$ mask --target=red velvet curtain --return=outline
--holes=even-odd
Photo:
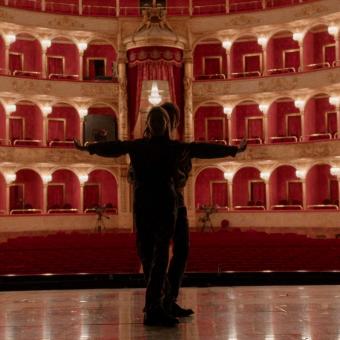
[[[182,109],[182,99],[183,95],[182,88],[182,74],[175,69],[182,68],[182,51],[177,49],[169,48],[159,48],[151,47],[149,48],[145,48],[130,50],[128,56],[129,61],[128,76],[129,111],[130,117],[130,128],[131,136],[136,123],[140,104],[142,85],[143,81],[148,80],[164,80],[169,82],[169,88],[171,100],[175,103]]]
[[[222,58],[220,57],[205,57],[204,60],[204,73],[205,75],[220,74],[222,73],[221,66]]]
[[[262,67],[261,62],[260,56],[258,55],[250,56],[252,55],[244,56],[245,59],[244,72],[252,72],[257,71],[261,72]]]
[[[284,63],[283,67],[286,68],[292,67],[295,68],[296,72],[298,71],[300,64],[300,52],[298,51],[284,51]]]
[[[225,140],[225,133],[224,128],[225,122],[223,118],[216,118],[218,119],[210,118],[206,118],[207,129],[206,134],[206,140]]]
[[[249,118],[247,119],[248,125],[247,137],[250,138],[261,138],[263,141],[263,122],[262,117],[258,117],[260,118]]]
[[[47,192],[47,205],[48,209],[58,209],[62,208],[64,204],[65,192],[65,188],[64,184],[50,184],[52,185],[48,185]]]
[[[265,187],[265,183],[262,181],[251,181],[251,190],[250,195],[251,193],[250,201],[254,202],[256,204],[265,205],[266,199]]]
[[[53,74],[64,74],[64,68],[63,57],[56,57],[48,56],[47,61],[48,75]]]
[[[10,117],[9,136],[10,140],[12,141],[20,139],[24,139],[24,118],[20,117],[14,118],[15,117]]]
[[[92,208],[98,206],[100,201],[100,191],[99,184],[86,184],[84,187],[84,209]]]
[[[65,120],[52,119],[48,119],[48,141],[56,141],[56,140],[60,141],[64,141],[65,140],[66,132]]]
[[[292,204],[302,204],[303,199],[303,195],[302,184],[300,181],[288,181],[287,183],[287,187],[288,191],[287,196],[288,201]]]
[[[335,112],[327,112],[326,115],[326,126],[327,132],[331,133],[332,135],[337,132],[337,113]]]
[[[228,206],[228,187],[227,183],[224,183],[212,182],[211,189],[212,190],[211,195],[211,202],[212,204],[217,206],[218,207],[224,207]]]
[[[299,115],[293,115],[291,116],[287,116],[287,135],[290,136],[295,136],[299,138],[301,135],[301,116]]]
[[[20,54],[16,54],[10,53],[9,56],[9,68],[11,73],[13,74],[14,71],[19,71],[23,70],[23,64],[22,55]]]

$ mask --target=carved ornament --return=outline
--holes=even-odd
[[[260,80],[258,83],[258,87],[260,92],[271,92],[275,91],[292,90],[296,88],[298,84],[298,80],[297,77],[287,77],[283,78],[276,78],[272,79]]]
[[[13,80],[12,83],[12,88],[13,92],[23,93],[44,94],[46,95],[51,93],[52,87],[53,86],[49,83],[41,82],[34,80],[30,80],[26,79],[28,80]]]
[[[326,12],[328,9],[328,7],[323,5],[318,4],[316,5],[310,5],[296,12],[295,12],[294,16],[295,18],[299,18],[310,17],[315,15],[320,16],[320,15],[322,12]]]
[[[234,18],[232,18],[225,23],[225,27],[245,26],[249,26],[261,24],[262,22],[262,20],[258,18],[251,16],[243,15],[241,15]]]
[[[60,16],[62,17],[55,18],[49,21],[48,20],[48,25],[55,26],[53,27],[72,28],[85,28],[85,25],[74,19],[67,16]]]

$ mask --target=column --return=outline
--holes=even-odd
[[[303,203],[302,201],[303,205],[303,209],[305,210],[307,206],[307,201],[306,192],[307,194],[306,187],[306,180],[304,177],[302,180],[301,178],[302,184],[302,189]]]
[[[85,184],[84,182],[80,182],[80,198],[79,213],[81,213],[81,215],[84,211],[84,184]]]
[[[5,124],[6,124],[5,129],[5,139],[9,144],[10,138],[10,130],[9,132],[10,124],[10,113],[7,113],[6,111]]]
[[[7,183],[6,181],[6,186],[5,207],[5,214],[9,215],[10,213],[10,204],[9,206],[10,200],[10,183]]]
[[[84,140],[84,117],[82,117],[81,116],[80,121],[79,139],[81,142],[82,143],[86,142]]]
[[[128,123],[128,105],[127,86],[126,63],[126,51],[119,51],[118,60],[118,79],[119,83],[118,104],[118,135],[120,140],[126,140],[129,138]]]
[[[192,16],[193,14],[193,7],[192,0],[189,0],[189,15]]]
[[[43,213],[47,213],[47,195],[48,183],[43,183]]]
[[[42,145],[44,145],[48,146],[48,140],[47,142],[48,132],[48,123],[47,116],[43,114],[43,130]]]
[[[41,0],[41,9],[42,11],[46,11],[46,0]]]
[[[301,72],[305,70],[304,59],[304,50],[303,41],[299,41],[299,45],[300,53],[299,51],[300,63],[300,69],[299,71]]]
[[[270,192],[269,179],[266,179],[265,182],[265,186],[266,202],[266,210],[270,210]]]
[[[120,1],[118,0],[116,0],[116,16],[118,17],[120,14]]]
[[[195,189],[194,176],[190,172],[184,191],[185,202],[187,209],[189,222],[189,226],[190,225],[196,226],[196,219],[195,221],[196,216],[195,195]]]
[[[268,116],[267,112],[264,112],[263,115],[263,125],[264,139],[264,143],[267,144],[269,143],[269,139],[268,126]]]
[[[231,77],[231,56],[230,49],[228,50],[226,50],[227,67],[227,78],[230,79]]]
[[[228,180],[228,200],[229,210],[233,210],[233,184],[232,180]]]
[[[10,75],[9,64],[9,51],[10,45],[5,42],[5,61],[4,65],[5,73],[6,74]]]
[[[227,116],[228,132],[228,145],[232,145],[232,118],[231,114]]]
[[[193,65],[192,50],[187,50],[189,51],[185,51],[184,60],[184,104],[184,137],[185,141],[189,142],[194,139],[193,118],[193,96],[192,92],[193,70]]]
[[[337,123],[337,137],[339,140],[340,136],[340,105],[336,105],[336,109]]]
[[[79,80],[82,81],[83,79],[83,59],[84,51],[79,51]]]
[[[226,0],[225,5],[226,10],[226,14],[228,14],[230,11],[230,4],[229,0]]]
[[[83,0],[79,0],[78,5],[78,9],[79,15],[82,15],[83,13]]]
[[[265,76],[267,75],[267,46],[266,44],[263,48],[263,54],[262,71],[262,75]]]
[[[301,120],[301,137],[302,141],[306,141],[305,128],[305,121],[304,116],[305,118],[304,109],[303,107],[301,110],[300,108]]]

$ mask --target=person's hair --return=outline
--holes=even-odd
[[[169,131],[170,121],[169,117],[166,111],[166,110],[159,106],[154,106],[156,107],[151,108],[148,114],[146,122],[146,127],[144,131],[144,137],[161,136],[170,137]]]
[[[176,128],[178,126],[180,118],[180,112],[178,106],[175,104],[170,102],[166,102],[161,105],[161,106],[167,113],[169,117],[170,123],[170,129],[172,130]]]

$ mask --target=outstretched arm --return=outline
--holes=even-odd
[[[74,139],[74,144],[77,149],[81,151],[88,151],[90,154],[94,154],[105,157],[118,157],[126,154],[130,152],[132,145],[132,141],[118,141],[102,142],[86,144],[81,144],[78,140]]]
[[[223,158],[229,156],[235,157],[236,154],[245,151],[247,147],[247,140],[243,138],[239,146],[229,146],[217,144],[207,143],[190,143],[189,146],[190,158],[199,158],[203,159],[218,158]]]

